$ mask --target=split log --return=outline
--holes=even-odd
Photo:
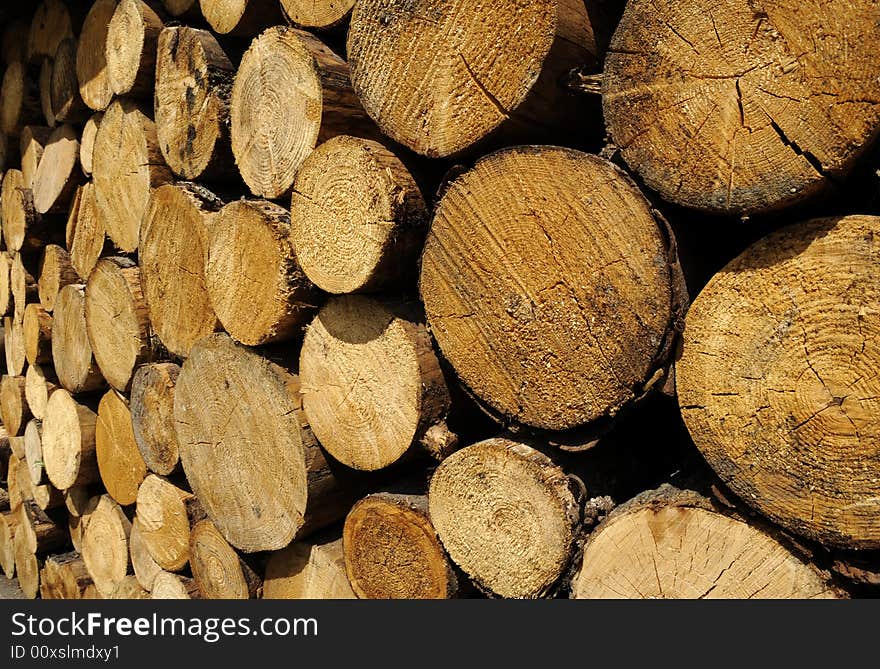
[[[135,373],[132,383],[130,399],[132,424],[134,437],[141,456],[149,469],[156,474],[165,475],[171,474],[179,469],[179,450],[174,421],[174,392],[180,369],[178,365],[168,362],[141,365]]]
[[[29,550],[23,538],[24,534],[17,531],[13,539],[13,546],[16,578],[25,598],[34,599],[39,592],[39,578],[40,564],[35,554]]]
[[[199,598],[198,588],[194,580],[191,578],[163,571],[155,577],[151,594],[152,599],[195,599]]]
[[[371,292],[391,288],[415,276],[417,257],[421,251],[427,229],[428,214],[424,200],[409,171],[391,151],[375,141],[346,136],[337,136],[317,148],[305,161],[295,177],[291,205],[291,238],[299,262],[308,278],[320,288],[331,293]]]
[[[137,495],[137,516],[140,526],[140,539],[153,559],[165,571],[180,571],[190,560],[190,530],[194,524],[205,518],[205,512],[197,497],[192,493],[157,475],[151,473],[143,481]]]
[[[38,364],[32,364],[27,367],[25,378],[25,395],[28,406],[34,418],[41,420],[45,417],[45,411],[49,396],[58,386],[55,382],[54,376],[51,380],[47,378],[42,366]]]
[[[590,535],[584,549],[583,562],[573,580],[572,598],[655,599],[794,599],[837,598],[841,595],[817,569],[803,561],[769,534],[740,520],[718,513],[707,500],[694,493],[666,486],[640,495],[614,510]]]
[[[8,20],[5,26],[0,43],[0,58],[5,66],[15,62],[26,62],[27,58],[27,43],[29,31],[29,26],[25,19]]]
[[[122,392],[127,391],[135,368],[142,363],[152,361],[157,353],[147,308],[142,289],[140,270],[135,262],[125,257],[112,257],[99,260],[89,279],[85,292],[85,315],[89,340],[97,363],[104,377],[111,386]]]
[[[246,552],[281,549],[299,533],[325,526],[341,519],[349,507],[354,484],[340,485],[338,469],[331,470],[312,434],[305,428],[297,378],[223,334],[213,334],[196,343],[184,364],[175,388],[174,409],[181,461],[187,478],[212,520],[230,544]]]
[[[343,532],[343,545],[346,571],[352,588],[359,598],[370,599],[447,599],[455,596],[458,589],[457,579],[429,517],[427,496],[421,495],[404,495],[379,493],[368,496],[356,504],[347,516]]]
[[[95,448],[95,434],[97,415],[90,407],[73,399],[67,390],[57,389],[49,398],[42,426],[43,461],[48,476],[53,485],[61,490],[98,481],[100,477]]]
[[[0,312],[5,316],[12,313],[13,307],[10,277],[11,273],[12,257],[8,251],[0,251]]]
[[[271,28],[255,39],[241,61],[233,86],[230,115],[232,149],[240,174],[254,195],[271,199],[283,197],[290,192],[296,172],[317,144],[340,134],[362,135],[363,130],[375,134],[351,87],[347,64],[316,38],[305,32],[281,26]]]
[[[69,284],[59,291],[53,315],[52,355],[59,384],[74,394],[90,392],[105,387],[105,381],[96,363],[88,337],[86,323],[84,286],[77,284]]]
[[[343,552],[342,538],[323,544],[296,542],[283,549],[272,553],[267,563],[263,591],[263,599],[356,599],[346,574]]]
[[[53,57],[62,40],[74,37],[74,29],[70,13],[67,4],[62,0],[44,0],[37,7],[31,22],[27,38],[27,58],[32,61],[41,59],[45,57]]]
[[[439,460],[457,445],[457,438],[446,429],[445,420],[451,404],[449,392],[418,308],[411,304],[384,302],[364,296],[339,296],[328,301],[308,328],[300,355],[299,367],[303,392],[303,406],[310,425],[320,443],[335,459],[352,468],[367,471],[379,470],[421,450],[429,452]]]
[[[42,422],[35,418],[29,421],[25,427],[24,432],[24,437],[25,459],[32,484],[35,486],[40,486],[50,482],[46,474],[43,460],[42,443]]]
[[[14,578],[15,572],[15,558],[14,537],[18,523],[18,518],[17,514],[10,511],[0,513],[0,567],[8,579]]]
[[[154,191],[141,227],[138,248],[140,273],[152,328],[167,350],[177,356],[186,357],[192,345],[204,336],[219,329],[219,322],[211,305],[205,278],[205,267],[208,251],[208,241],[214,213],[220,209],[222,202],[211,192],[196,184],[183,182],[161,186]]]
[[[93,183],[86,183],[82,188],[74,225],[69,238],[68,248],[70,256],[70,261],[82,281],[87,281],[98,260],[101,255],[105,245],[105,231],[103,223],[96,210],[95,189]]]
[[[309,30],[328,30],[338,27],[350,18],[351,12],[356,0],[281,0],[281,6],[285,15],[293,24]]]
[[[163,20],[145,0],[119,0],[108,27],[106,42],[106,56],[109,84],[111,89],[115,95],[141,99],[152,99],[155,81],[157,40],[163,27]]]
[[[38,85],[39,77],[38,73],[31,72],[22,62],[14,61],[7,66],[0,89],[0,132],[6,135],[17,137],[25,126],[32,125],[42,125],[44,122]]]
[[[27,126],[22,129],[19,139],[19,146],[21,161],[21,170],[23,181],[23,187],[32,190],[38,166],[45,147],[52,132],[51,128],[39,126]]]
[[[742,499],[785,528],[830,546],[859,549],[880,549],[880,358],[872,336],[880,326],[880,277],[873,269],[880,260],[880,243],[876,239],[879,217],[854,216],[810,221],[774,233],[753,245],[713,278],[694,303],[687,317],[682,356],[676,366],[676,383],[682,415],[695,444],[722,479]]]
[[[672,1],[629,3],[613,38],[603,80],[603,110],[610,135],[629,165],[652,188],[668,201],[702,210],[728,214],[747,214],[777,209],[818,194],[846,176],[880,131],[880,66],[871,47],[880,37],[880,27],[872,17],[873,5],[869,0],[853,0],[844,16],[835,7],[818,2],[782,2],[757,10],[747,4],[720,8],[709,0],[686,5]],[[830,36],[814,44],[816,34]]]
[[[75,600],[82,599],[86,588],[93,583],[80,552],[72,551],[63,554],[49,556],[46,560],[40,577],[40,591],[42,599],[56,599]]]
[[[77,41],[73,39],[66,39],[60,43],[55,53],[53,61],[50,85],[50,99],[51,109],[56,121],[72,123],[78,123],[88,118],[90,112],[83,100],[80,93],[79,82],[77,78],[76,65]]]
[[[283,19],[279,4],[276,0],[200,0],[201,13],[214,31],[219,34],[226,34],[242,37],[253,37],[268,27],[282,23]]]
[[[139,232],[153,189],[172,180],[172,174],[164,162],[159,149],[155,124],[133,101],[118,98],[107,109],[99,126],[93,150],[93,178],[95,190],[96,211],[108,236],[122,252],[133,252],[137,249]]]
[[[34,205],[39,214],[56,213],[67,213],[71,201],[83,175],[77,167],[79,156],[79,143],[76,130],[70,125],[66,124],[55,129],[49,138],[35,176],[33,188]]]
[[[568,149],[549,147],[518,147],[491,154],[450,185],[437,208],[421,263],[420,287],[431,333],[461,379],[499,418],[549,430],[578,428],[612,416],[640,396],[666,364],[683,300],[683,283],[670,238],[655,218],[647,200],[621,170],[600,158]]]
[[[25,380],[23,376],[17,376],[3,375],[0,384],[0,414],[6,434],[13,437],[23,435],[25,426],[31,415],[25,396]]]
[[[21,323],[12,317],[8,316],[4,318],[4,349],[7,371],[11,374],[17,376],[22,374],[25,366],[26,360],[23,331]]]
[[[157,564],[150,554],[142,539],[141,532],[140,521],[136,515],[133,520],[129,540],[129,544],[130,558],[135,576],[138,582],[144,589],[148,591],[152,590],[153,583],[156,576],[164,570]]]
[[[229,107],[235,68],[210,31],[182,26],[163,29],[158,42],[155,88],[155,119],[159,145],[165,160],[175,174],[185,179],[213,180],[227,180],[235,171],[229,136]]]
[[[579,505],[567,475],[546,456],[525,444],[498,438],[477,443],[453,454],[441,463],[432,477],[429,492],[430,517],[451,559],[481,587],[502,597],[535,598],[550,595],[571,560],[580,513]]]
[[[119,582],[127,575],[129,567],[129,557],[128,542],[131,525],[123,510],[110,496],[102,494],[91,514],[82,539],[82,554],[87,570],[99,592],[106,597],[110,596]]]
[[[111,388],[101,399],[98,409],[95,439],[97,461],[102,481],[111,497],[121,505],[133,504],[137,500],[139,487],[147,474],[147,468],[137,446],[132,429],[132,421],[127,400],[119,393]]]
[[[41,228],[41,221],[35,207],[32,190],[26,187],[23,174],[20,170],[10,169],[5,173],[0,191],[0,208],[2,208],[2,221],[3,237],[8,251],[17,253],[23,246],[26,238],[34,236],[33,231]]]
[[[416,8],[405,0],[361,0],[355,5],[348,34],[347,51],[351,69],[352,83],[367,111],[387,136],[423,155],[440,158],[461,152],[498,129],[515,132],[516,139],[552,136],[564,131],[567,141],[579,141],[589,125],[585,96],[576,96],[562,84],[571,69],[587,66],[598,68],[599,60],[591,19],[583,2],[564,0],[542,0],[524,3],[494,3],[490,6],[474,5],[464,0],[427,0]]]
[[[40,304],[32,303],[25,307],[22,327],[26,357],[30,365],[45,364],[52,364],[51,339],[53,317]]]
[[[49,517],[32,501],[24,501],[18,508],[18,522],[16,526],[16,536],[21,538],[25,545],[27,550],[35,554],[44,554],[55,551],[65,546],[69,540],[66,524],[62,524]]]
[[[144,589],[133,575],[127,575],[118,582],[110,596],[111,599],[135,600],[140,599],[150,599],[150,593]]]
[[[113,97],[113,92],[110,86],[109,73],[107,66],[106,48],[109,25],[117,4],[117,0],[96,0],[86,16],[78,41],[76,57],[76,70],[81,98],[90,109],[101,111],[107,108]]]
[[[80,162],[83,173],[87,176],[92,176],[93,164],[94,144],[98,129],[103,116],[103,112],[96,112],[89,117],[84,126],[80,142]]]
[[[42,59],[39,71],[38,90],[42,115],[46,125],[50,127],[55,127],[56,123],[56,117],[53,110],[51,93],[52,77],[54,66],[54,58],[46,57]]]
[[[211,521],[206,519],[199,522],[192,528],[190,535],[190,564],[194,580],[202,597],[206,599],[243,599],[258,598],[262,588],[262,578],[226,541]]]
[[[13,314],[15,322],[22,327],[22,336],[24,313],[27,305],[38,301],[38,287],[33,277],[25,267],[21,252],[13,254],[10,272],[10,286],[13,298]]]
[[[211,224],[205,278],[212,305],[220,322],[233,338],[247,345],[260,345],[294,338],[313,315],[317,294],[297,263],[295,251],[290,239],[290,217],[286,210],[265,200],[231,202],[222,208]]]
[[[68,253],[65,249],[57,245],[51,244],[46,246],[40,264],[38,282],[38,291],[40,303],[45,311],[51,313],[54,309],[59,291],[66,285],[78,283],[79,278]]]

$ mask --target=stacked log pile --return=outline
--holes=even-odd
[[[870,0],[848,0],[845,12],[813,0],[716,5],[705,0],[545,0],[473,4],[464,0],[44,0],[33,7],[0,7],[3,73],[0,106],[0,306],[5,372],[0,380],[0,567],[31,598],[692,598],[836,598],[875,593],[880,584],[880,199],[871,176],[880,124],[880,21]]]

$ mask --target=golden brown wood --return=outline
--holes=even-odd
[[[108,494],[118,503],[124,506],[132,504],[137,500],[139,487],[147,474],[147,469],[134,438],[131,416],[127,399],[115,390],[111,389],[101,399],[98,409],[95,436],[95,447],[100,476]]]

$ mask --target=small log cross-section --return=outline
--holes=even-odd
[[[85,290],[85,316],[89,339],[97,363],[104,377],[111,386],[122,392],[127,391],[135,368],[141,363],[151,361],[157,352],[145,299],[142,290],[140,269],[134,261],[124,257],[102,258],[93,270]]]
[[[228,542],[246,553],[284,548],[307,523],[312,530],[341,519],[348,509],[349,498],[340,493],[339,484],[314,439],[303,428],[298,379],[253,351],[234,342],[226,334],[212,334],[197,343],[184,363],[175,388],[174,409],[181,459],[186,476],[208,514]]]
[[[227,34],[242,37],[253,37],[265,28],[284,22],[278,0],[199,0],[202,14],[207,22],[216,33],[223,35]]]
[[[219,328],[219,323],[210,302],[205,279],[205,268],[208,252],[208,239],[214,212],[220,209],[222,203],[213,193],[195,184],[183,182],[161,186],[154,191],[140,230],[139,262],[144,294],[148,307],[152,327],[166,349],[174,355],[185,357],[195,341]]]
[[[329,300],[309,327],[300,354],[300,369],[304,408],[311,427],[322,446],[336,459],[354,469],[372,471],[386,467],[398,461],[423,439],[431,427],[445,432],[444,421],[450,406],[450,398],[439,363],[433,351],[428,333],[416,310],[410,305],[389,303],[363,296],[340,296]],[[445,449],[456,444],[451,435],[436,446],[438,460],[446,455]],[[429,440],[424,443],[430,449]]]
[[[82,599],[86,588],[93,583],[80,552],[72,551],[62,554],[49,556],[46,560],[40,577],[40,591],[42,599],[62,599],[73,600]]]
[[[174,422],[174,390],[181,369],[178,365],[168,362],[142,364],[135,373],[131,388],[131,415],[134,437],[143,459],[150,471],[162,475],[169,475],[179,468],[179,451]]]
[[[787,529],[829,545],[857,549],[880,549],[880,351],[876,343],[880,330],[879,217],[852,216],[816,220],[781,229],[753,245],[712,279],[694,303],[687,317],[681,360],[676,364],[676,384],[681,413],[696,446],[727,485],[747,503]]]
[[[572,597],[588,599],[606,598],[647,599],[796,599],[835,598],[840,596],[817,569],[801,560],[775,539],[761,530],[714,510],[709,501],[696,494],[665,486],[657,490],[644,493],[614,510],[590,536],[584,548],[583,563],[573,580]]]
[[[352,588],[359,598],[378,599],[445,599],[455,596],[458,586],[457,579],[428,515],[428,502],[425,496],[379,493],[368,496],[356,504],[347,516],[343,533],[343,541],[346,569]]]
[[[284,549],[272,553],[267,562],[263,590],[263,599],[356,599],[346,574],[343,551],[343,540],[340,538],[326,543],[294,542]]]
[[[25,392],[27,404],[34,418],[41,420],[45,417],[45,411],[48,401],[49,395],[58,387],[56,381],[47,379],[44,371],[41,365],[37,364],[32,364],[27,367],[25,378]]]
[[[235,169],[231,150],[229,130],[229,108],[235,68],[210,31],[181,26],[164,29],[159,37],[155,87],[155,119],[160,149],[167,163],[176,175],[186,179],[228,180]]]
[[[54,486],[60,490],[66,490],[74,486],[92,483],[100,479],[95,448],[95,434],[97,415],[90,407],[77,401],[64,389],[58,389],[50,396],[42,426],[42,442],[44,466],[48,477]]]
[[[41,222],[33,201],[33,191],[25,185],[23,172],[17,169],[10,169],[4,174],[2,184],[0,188],[0,211],[2,211],[2,223],[3,239],[9,252],[17,252],[22,248],[26,239],[33,236],[33,231],[40,227]]]
[[[37,126],[27,126],[22,130],[19,140],[21,163],[21,170],[24,188],[33,189],[33,184],[37,169],[45,147],[52,132],[52,128]]]
[[[321,30],[334,28],[345,22],[350,16],[355,0],[281,0],[281,6],[285,15],[293,24],[309,30],[317,29]]]
[[[290,191],[296,172],[317,144],[339,134],[362,135],[359,131],[371,127],[351,87],[347,64],[316,38],[305,32],[283,26],[272,27],[255,39],[241,61],[232,90],[231,113],[231,135],[232,149],[241,176],[254,195],[271,199],[283,197]]]
[[[119,0],[107,29],[106,52],[108,83],[114,95],[140,99],[152,97],[155,77],[156,53],[158,38],[163,26],[162,20],[149,3],[142,0]]]
[[[37,283],[40,303],[45,311],[51,313],[54,309],[58,294],[63,287],[69,284],[78,283],[78,276],[71,262],[68,252],[60,246],[53,244],[45,246],[40,265]]]
[[[571,560],[580,515],[579,502],[565,473],[539,451],[520,443],[498,438],[477,443],[453,454],[441,463],[431,479],[429,494],[430,517],[450,557],[480,586],[502,597],[533,598],[549,595]]]
[[[0,88],[0,133],[13,137],[17,137],[25,126],[43,124],[44,120],[42,113],[37,79],[25,64],[19,61],[14,61],[8,65],[5,71]]]
[[[26,357],[30,365],[52,363],[51,342],[53,318],[39,303],[31,303],[25,307],[22,326]]]
[[[104,597],[109,597],[119,582],[123,580],[128,572],[130,563],[128,546],[131,524],[123,510],[110,496],[101,495],[94,510],[90,513],[88,523],[85,529],[82,542],[82,554],[86,567],[98,590]]]
[[[19,376],[3,375],[0,384],[0,413],[4,428],[8,436],[13,437],[23,435],[25,427],[31,415],[26,399],[25,390],[25,377]]]
[[[124,506],[132,504],[137,500],[139,487],[147,474],[147,469],[134,438],[131,415],[127,400],[115,390],[111,389],[103,397],[99,403],[95,436],[97,462],[102,480],[109,494],[115,501]]]
[[[96,363],[88,337],[85,312],[85,288],[79,284],[70,284],[60,289],[53,314],[52,355],[57,376],[60,384],[70,392],[76,394],[97,390],[105,386],[105,381]]]
[[[52,57],[61,41],[73,37],[73,27],[68,5],[64,0],[44,0],[36,8],[30,25],[30,29],[27,35],[27,43],[26,52],[29,60],[37,60],[43,57]]]
[[[80,160],[83,173],[87,176],[92,176],[93,162],[94,144],[98,129],[103,116],[103,112],[96,112],[89,117],[83,128],[80,140]]]
[[[317,296],[313,286],[300,269],[290,237],[290,219],[286,209],[265,200],[238,200],[224,206],[210,224],[208,258],[205,270],[205,279],[214,311],[226,331],[239,342],[254,346],[294,338],[313,314]]]
[[[199,594],[197,585],[194,579],[165,571],[161,571],[154,579],[151,594],[151,599],[190,599],[199,598]]]
[[[87,281],[105,246],[105,231],[103,223],[97,211],[94,185],[90,182],[83,185],[81,189],[79,204],[68,235],[68,246],[71,263],[82,281]]]
[[[154,561],[163,569],[169,571],[178,571],[188,563],[190,555],[190,532],[193,525],[205,517],[204,511],[195,495],[160,476],[150,474],[143,481],[137,495],[137,515],[140,528],[141,540]]]
[[[880,38],[873,0],[847,0],[842,4],[828,4],[818,0],[786,0],[770,3],[731,3],[720,6],[711,0],[682,3],[675,0],[639,0],[628,4],[611,44],[603,79],[604,116],[611,136],[627,163],[660,195],[677,204],[713,212],[740,214],[777,209],[816,194],[849,172],[856,158],[868,149],[880,129],[880,65],[873,48]]]
[[[500,417],[542,429],[561,430],[583,426],[614,414],[637,397],[667,360],[679,303],[680,268],[672,262],[670,240],[655,218],[647,200],[621,170],[601,158],[568,149],[549,147],[517,147],[490,155],[452,183],[438,205],[421,263],[420,287],[430,329],[442,351],[466,385]]]
[[[79,38],[76,57],[76,71],[79,82],[81,98],[89,108],[98,111],[106,109],[113,97],[107,65],[106,46],[109,26],[117,5],[117,0],[96,0],[86,16]]]
[[[156,563],[142,539],[140,521],[135,515],[129,537],[130,558],[136,579],[144,589],[148,591],[152,590],[154,579],[163,569]]]
[[[424,240],[428,216],[424,200],[409,171],[393,153],[375,141],[346,136],[337,136],[319,146],[305,161],[296,176],[291,202],[291,239],[304,272],[318,287],[331,293],[367,292],[394,288],[396,283],[413,277],[416,272],[416,261]]]
[[[79,123],[88,117],[89,111],[82,99],[80,94],[76,71],[76,56],[77,42],[73,38],[61,41],[53,59],[50,87],[51,109],[56,121],[72,123]]]
[[[206,519],[199,522],[192,529],[190,535],[190,561],[193,577],[203,598],[210,599],[247,599],[257,597],[262,588],[262,579],[236,552],[226,541],[211,521]]]
[[[55,213],[67,213],[71,201],[82,177],[78,164],[79,156],[79,144],[77,131],[69,123],[55,129],[48,139],[34,179],[33,190],[34,204],[38,214]]]

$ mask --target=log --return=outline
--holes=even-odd
[[[17,376],[3,375],[0,384],[0,415],[2,419],[4,428],[9,436],[23,436],[25,426],[31,415],[25,396],[25,380],[23,376]]]
[[[497,3],[485,8],[462,0],[429,0],[415,8],[405,0],[362,0],[355,5],[348,35],[347,48],[353,86],[366,110],[386,135],[420,154],[436,158],[458,154],[499,129],[519,140],[563,134],[570,142],[581,142],[591,123],[586,99],[567,90],[562,82],[572,69],[585,66],[597,68],[600,61],[590,17],[583,2],[563,0],[543,0],[525,3]]]
[[[34,180],[41,156],[52,132],[51,128],[39,126],[27,126],[22,129],[19,139],[19,145],[21,160],[21,172],[23,180],[23,188],[33,189]]]
[[[184,20],[197,20],[201,15],[199,4],[199,0],[162,0],[162,4],[171,16],[176,17],[183,17]]]
[[[437,207],[421,263],[420,288],[430,330],[444,355],[464,383],[500,419],[548,430],[574,429],[607,420],[644,393],[668,359],[685,294],[672,240],[656,219],[648,202],[621,170],[600,158],[568,149],[549,147],[517,147],[490,155],[451,184]]]
[[[839,598],[842,594],[830,585],[828,577],[801,559],[769,534],[740,520],[721,513],[706,499],[693,492],[677,490],[668,485],[640,495],[617,508],[591,533],[584,549],[583,562],[574,577],[571,597],[586,599],[779,599],[818,599]]]
[[[32,491],[33,499],[36,505],[44,511],[59,508],[64,505],[64,496],[62,492],[56,488],[50,483],[33,486]]]
[[[203,599],[246,599],[259,598],[262,588],[262,578],[226,541],[211,521],[206,519],[193,526],[190,533],[190,564],[194,580]]]
[[[54,66],[54,59],[50,57],[44,57],[41,62],[39,71],[38,88],[42,115],[46,125],[50,127],[55,127],[56,123],[56,116],[53,109],[51,93],[52,77]]]
[[[676,366],[676,382],[681,413],[695,444],[724,482],[743,500],[783,527],[829,546],[859,549],[880,549],[880,454],[880,360],[871,335],[880,325],[880,278],[873,269],[880,258],[880,246],[875,239],[879,217],[852,216],[814,220],[783,229],[755,243],[714,277],[698,297],[687,317],[682,356]]]
[[[265,29],[283,22],[280,6],[275,0],[200,0],[200,7],[202,15],[214,31],[219,34],[226,34],[242,37],[253,37]]]
[[[66,523],[62,524],[57,522],[44,513],[32,500],[22,502],[18,509],[18,522],[15,533],[17,537],[21,537],[28,551],[35,554],[45,554],[59,549],[65,546],[69,539]]]
[[[116,584],[113,591],[110,596],[111,599],[135,600],[140,599],[150,599],[150,593],[144,589],[133,575],[127,575]]]
[[[186,357],[192,345],[204,336],[220,328],[220,324],[211,305],[205,279],[205,267],[208,251],[208,237],[215,212],[222,208],[222,201],[205,188],[192,183],[184,183],[162,185],[154,191],[141,227],[138,248],[141,279],[152,327],[166,349],[175,356]]]
[[[87,176],[92,176],[93,164],[94,144],[98,129],[103,116],[103,112],[96,112],[90,116],[85,123],[80,141],[80,162],[83,173]]]
[[[353,591],[362,599],[445,599],[454,597],[458,589],[457,579],[428,515],[428,501],[426,496],[377,493],[366,497],[355,505],[347,516],[343,532],[343,545],[346,571]]]
[[[41,221],[35,207],[32,190],[25,186],[23,173],[16,169],[10,169],[5,173],[0,191],[0,208],[2,208],[2,221],[3,237],[8,251],[15,252],[21,250],[27,237],[33,237],[33,230],[41,230]]]
[[[328,30],[338,27],[346,22],[350,17],[352,9],[355,4],[355,0],[281,0],[281,6],[285,15],[291,23],[308,30]]]
[[[172,181],[172,173],[164,163],[159,149],[155,124],[133,101],[118,98],[107,109],[99,126],[93,149],[93,177],[97,214],[108,236],[121,251],[128,253],[137,250],[139,230],[148,206],[152,190],[165,183]],[[120,147],[126,148],[120,153]]]
[[[152,590],[153,583],[156,576],[164,570],[157,564],[150,554],[142,539],[139,519],[136,515],[133,520],[129,540],[129,544],[130,558],[135,576],[139,584],[147,591]]]
[[[15,573],[15,558],[14,537],[18,523],[18,517],[16,513],[9,511],[0,513],[0,567],[8,579],[14,578]]]
[[[152,361],[158,353],[142,288],[140,269],[134,261],[124,257],[112,257],[99,260],[89,279],[85,292],[85,319],[90,343],[97,363],[104,377],[111,386],[122,392],[127,391],[135,368],[142,363]]]
[[[457,438],[444,426],[451,400],[440,366],[418,308],[411,304],[384,302],[364,296],[339,296],[328,301],[308,328],[300,355],[299,366],[303,391],[303,407],[312,430],[320,443],[335,459],[352,468],[365,471],[379,470],[421,450],[430,452],[439,460],[457,445]]]
[[[224,329],[235,339],[247,345],[259,345],[291,339],[297,336],[313,314],[317,298],[316,292],[298,265],[295,251],[290,239],[290,216],[282,207],[264,200],[233,201],[222,208],[211,224],[205,278],[208,292],[215,312]]]
[[[106,56],[109,84],[114,95],[142,99],[152,100],[156,68],[156,53],[158,38],[163,26],[163,20],[150,4],[142,0],[119,0],[108,27],[106,42]]]
[[[61,0],[44,0],[37,7],[31,22],[28,34],[26,51],[28,60],[37,60],[47,57],[53,57],[59,45],[63,40],[74,36],[74,29],[70,13],[66,3]]]
[[[230,112],[232,150],[241,176],[254,195],[270,199],[280,198],[290,193],[296,172],[317,144],[340,134],[362,135],[362,131],[375,134],[351,87],[346,63],[316,38],[305,32],[277,25],[254,40],[242,59],[233,86]]]
[[[147,474],[147,468],[137,446],[132,429],[132,418],[126,398],[112,388],[101,399],[98,409],[95,439],[97,461],[102,481],[111,497],[122,506],[133,504],[137,500],[139,487]]]
[[[14,320],[22,329],[22,337],[24,313],[27,305],[38,301],[38,287],[33,277],[25,267],[21,252],[17,252],[13,254],[10,272],[10,284],[13,297],[13,314]]]
[[[32,73],[26,65],[19,61],[14,61],[8,65],[5,71],[0,89],[0,132],[6,135],[17,137],[25,126],[32,125],[40,125],[44,122],[39,91],[39,75]]]
[[[47,379],[46,374],[42,366],[38,364],[32,364],[27,367],[25,378],[25,395],[26,401],[31,413],[35,419],[42,420],[45,416],[45,411],[49,396],[58,386],[53,374],[52,379]]]
[[[51,109],[56,121],[72,123],[78,123],[89,118],[90,111],[81,97],[76,68],[77,40],[71,38],[63,40],[59,45],[54,55],[49,88],[50,92]]]
[[[341,485],[338,477],[345,473],[330,468],[314,438],[304,425],[297,377],[220,333],[207,336],[195,345],[184,363],[175,388],[174,414],[182,464],[188,480],[213,522],[231,545],[246,552],[277,550],[287,545],[298,534],[340,521],[350,505],[353,483]]]
[[[34,486],[41,486],[49,482],[48,476],[46,474],[43,460],[42,443],[42,421],[34,418],[29,420],[24,430],[24,438],[25,458],[31,481]]]
[[[75,550],[58,555],[48,556],[41,572],[40,585],[41,599],[56,599],[75,600],[82,599],[86,588],[93,584],[80,553]]]
[[[151,593],[151,599],[195,599],[199,598],[198,588],[192,578],[187,577],[163,571],[156,576]]]
[[[417,258],[421,251],[427,229],[428,215],[425,202],[409,171],[391,151],[375,141],[346,136],[336,136],[318,147],[305,161],[296,176],[291,200],[290,235],[299,262],[307,277],[320,288],[331,293],[371,292],[391,289],[415,277]]]
[[[35,554],[28,550],[27,546],[23,538],[24,534],[17,531],[13,539],[13,544],[15,568],[15,572],[18,583],[26,599],[35,599],[39,591],[39,580],[40,564]]]
[[[4,351],[7,369],[9,373],[15,376],[22,375],[26,361],[23,332],[21,323],[12,317],[8,316],[4,318]]]
[[[39,214],[54,213],[67,213],[71,201],[83,176],[77,167],[79,156],[79,144],[77,132],[71,125],[65,124],[55,129],[49,138],[35,176],[33,188],[34,206]]]
[[[60,289],[53,314],[52,356],[59,384],[74,394],[87,393],[103,388],[106,384],[95,360],[88,337],[86,324],[84,286],[77,284],[70,284]]]
[[[90,516],[82,538],[82,554],[87,570],[100,594],[106,597],[110,596],[119,582],[127,575],[129,567],[129,559],[128,542],[131,525],[123,510],[110,496],[105,494],[101,496]]]
[[[59,291],[66,285],[78,283],[79,277],[71,262],[70,256],[66,250],[60,246],[54,244],[50,244],[45,247],[39,268],[38,285],[38,292],[40,303],[45,311],[51,313],[54,309]]]
[[[137,515],[140,526],[140,539],[152,558],[163,570],[178,571],[187,565],[190,557],[190,530],[194,524],[205,518],[205,512],[196,496],[166,479],[150,473],[142,483],[137,495]]]
[[[818,3],[783,3],[754,12],[751,7],[738,5],[721,9],[706,0],[687,7],[667,0],[658,3],[636,2],[628,5],[612,42],[603,80],[603,107],[608,130],[629,166],[653,189],[670,202],[702,210],[727,214],[750,214],[778,209],[818,194],[846,176],[859,156],[867,150],[880,130],[880,67],[869,45],[880,37],[880,28],[871,16],[872,4],[866,0],[854,1],[846,19],[833,7]],[[830,38],[814,46],[814,37],[819,31]],[[670,147],[687,147],[683,153]]]
[[[131,417],[134,437],[140,454],[150,471],[162,475],[168,475],[180,470],[179,451],[174,421],[174,390],[181,369],[178,365],[168,362],[144,364],[136,370],[132,383],[130,399]]]
[[[12,313],[13,307],[10,278],[12,259],[11,253],[7,251],[0,251],[0,312],[5,316]]]
[[[104,225],[96,210],[95,189],[92,183],[86,183],[82,188],[78,210],[68,246],[71,264],[83,282],[87,281],[105,247],[105,232]]]
[[[27,59],[27,42],[29,31],[29,26],[24,19],[20,18],[13,20],[9,20],[5,25],[0,42],[0,58],[5,66],[15,62],[25,62]]]
[[[343,552],[343,542],[341,538],[331,542],[320,544],[304,542],[295,542],[283,549],[272,553],[267,563],[263,591],[263,599],[352,599],[356,598],[346,575]]]
[[[70,516],[86,519],[97,503],[99,496],[94,494],[89,485],[76,485],[64,490],[65,504]]]
[[[25,308],[22,327],[23,333],[26,357],[30,365],[45,364],[52,364],[51,339],[53,317],[39,303],[30,303]]]
[[[92,483],[100,479],[96,453],[95,434],[97,415],[90,407],[75,400],[66,389],[57,389],[49,398],[43,423],[42,440],[44,465],[48,476],[53,485],[61,490],[65,490],[74,486]]]
[[[430,517],[451,559],[481,587],[502,597],[535,598],[551,595],[571,560],[580,514],[579,505],[567,475],[545,455],[524,444],[500,438],[480,442],[459,451],[443,461],[432,476],[428,493]]]
[[[229,107],[235,68],[213,35],[207,30],[181,26],[164,29],[159,36],[155,85],[155,119],[160,149],[166,162],[175,174],[184,179],[213,181],[227,180],[235,173],[229,133]]]
[[[109,25],[117,4],[117,0],[96,0],[86,15],[79,38],[76,55],[76,70],[81,98],[90,109],[97,111],[105,111],[113,97],[113,92],[110,86],[109,73],[107,66],[106,48]]]

